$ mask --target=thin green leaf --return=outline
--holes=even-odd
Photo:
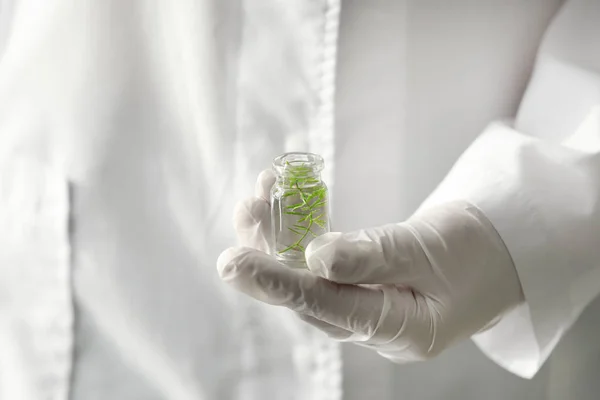
[[[315,204],[311,205],[311,209],[312,207],[313,209],[325,206],[327,203],[327,201],[321,201]]]
[[[312,200],[319,196],[319,191],[314,191],[314,192],[310,194],[307,198],[307,203],[308,203]]]
[[[308,216],[304,213],[291,211],[284,211],[283,213],[287,215],[293,215],[305,217]],[[299,221],[301,222],[300,219]]]
[[[291,227],[288,227],[289,230],[296,234],[301,236],[301,235],[305,234],[303,232],[299,232],[299,231]]]
[[[311,217],[312,219],[312,211],[308,214],[302,214],[303,216],[303,218],[299,219],[298,222],[304,222],[310,219]]]
[[[325,221],[323,221],[319,219],[315,219],[312,221],[320,227],[320,228],[325,229]]]
[[[296,195],[299,193],[297,190],[293,190],[293,191],[286,192],[286,193],[282,195],[282,198],[286,198],[291,196]]]
[[[305,251],[304,247],[296,243],[295,243],[280,251],[279,250],[279,254],[282,254],[291,250],[295,250],[297,251],[304,252]]]

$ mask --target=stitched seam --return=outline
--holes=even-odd
[[[325,5],[322,36],[320,61],[318,65],[318,103],[315,117],[310,134],[311,151],[319,153],[324,157],[327,166],[324,173],[326,182],[330,185],[334,185],[334,172],[335,168],[334,157],[335,153],[334,142],[335,119],[334,114],[336,65],[337,57],[338,28],[339,22],[340,0],[325,0]]]
[[[340,0],[325,0],[324,16],[321,46],[321,57],[318,67],[318,102],[315,119],[309,137],[309,141],[312,151],[319,153],[323,156],[327,167],[324,173],[325,181],[333,187],[335,166],[334,157],[335,153],[334,146],[334,131],[335,123],[334,119],[335,85],[337,53],[338,31],[340,8]],[[319,353],[323,358],[317,361],[319,368],[324,375],[323,384],[326,390],[323,394],[323,400],[340,400],[342,396],[342,373],[340,345],[332,340],[320,343],[322,347]]]

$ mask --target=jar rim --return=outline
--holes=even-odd
[[[297,166],[302,166],[310,168],[312,173],[317,174],[323,170],[324,166],[324,160],[320,155],[307,152],[287,152],[276,157],[273,161],[272,166],[275,172],[280,175],[284,175],[287,168]]]

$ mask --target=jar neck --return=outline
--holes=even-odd
[[[285,187],[294,188],[315,186],[322,184],[321,173],[324,165],[323,158],[318,155],[310,153],[293,152],[283,154],[275,158],[273,162],[273,169],[277,177],[277,184]]]
[[[281,186],[293,188],[303,188],[321,185],[323,183],[319,172],[312,171],[307,173],[299,174],[294,174],[284,173],[276,175],[276,184]]]

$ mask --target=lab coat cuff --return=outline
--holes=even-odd
[[[536,139],[517,132],[506,122],[498,122],[490,125],[462,156],[445,179],[422,207],[426,207],[459,199],[468,201],[478,207],[489,219],[503,240],[512,258],[520,280],[526,301],[502,316],[495,325],[471,337],[475,343],[485,355],[508,371],[524,378],[531,378],[536,374],[559,340],[567,326],[571,324],[573,319],[566,292],[560,290],[552,291],[552,285],[547,284],[544,274],[544,266],[561,261],[547,259],[552,256],[543,250],[552,245],[547,238],[547,228],[537,214],[534,196],[530,196],[520,176],[520,152]]]

